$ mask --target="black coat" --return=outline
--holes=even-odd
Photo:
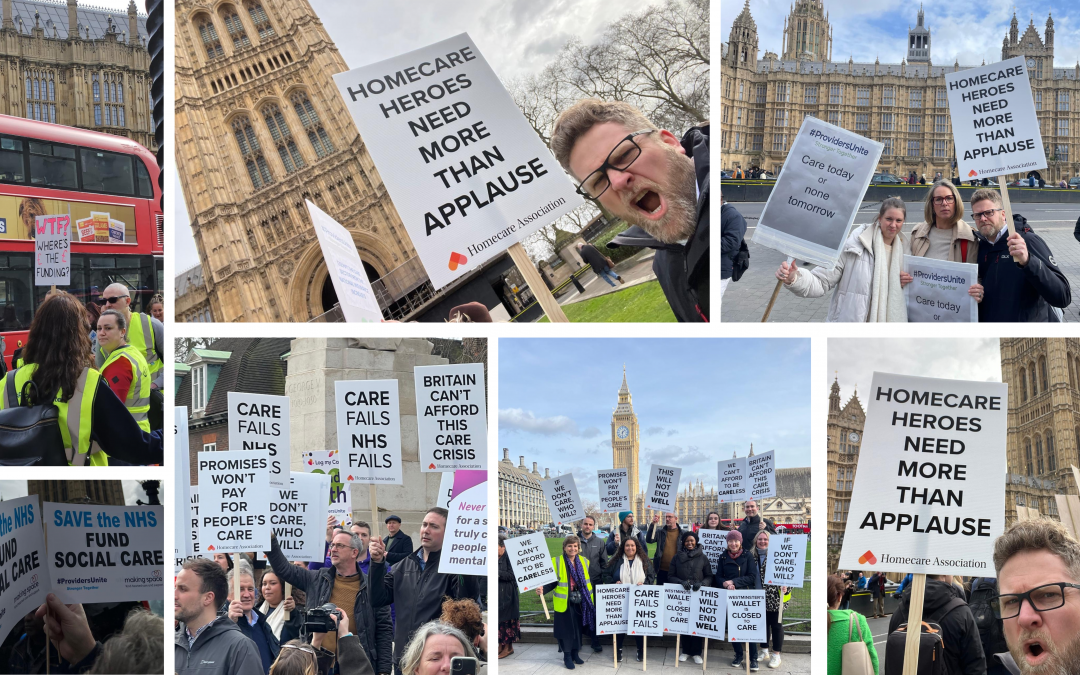
[[[604,569],[603,580],[604,584],[611,584],[620,582],[622,563],[623,559],[621,555],[617,555],[610,560],[607,567]],[[650,564],[644,569],[645,575],[645,585],[656,585],[656,568]]]
[[[740,523],[738,530],[743,538],[743,550],[752,550],[756,547],[754,540],[760,531],[759,526],[757,522],[752,522],[749,518],[745,518]],[[766,525],[765,531],[775,535],[775,522],[769,519],[763,519]],[[755,517],[761,519],[760,515]]]
[[[723,587],[723,582],[731,580],[737,590],[754,590],[762,588],[758,567],[753,555],[749,550],[743,549],[737,558],[732,559],[728,552],[721,552],[713,580],[714,587]]]
[[[382,539],[386,549],[385,555],[388,564],[392,566],[409,555],[413,550],[413,544],[410,536],[404,533],[401,529],[392,537],[388,535]]]
[[[657,543],[652,562],[654,570],[660,570],[660,564],[666,547],[667,533],[666,525],[662,525],[658,522],[656,523],[651,523],[648,529],[646,540],[647,543]],[[676,523],[676,527],[679,531],[677,539],[677,544],[681,545],[682,538],[687,531]]]
[[[499,620],[501,624],[511,620],[519,620],[520,616],[519,604],[520,600],[515,576],[507,553],[498,558],[499,590]]]
[[[721,254],[721,279],[726,279],[732,276],[734,258],[739,252],[747,227],[746,221],[736,208],[730,204],[723,204],[721,208],[722,241]]]
[[[606,258],[600,251],[590,244],[586,244],[578,251],[583,260],[590,265],[597,273],[610,268]]]
[[[647,544],[645,535],[635,524],[629,533],[624,531],[621,523],[616,530],[620,536],[620,542],[616,545],[614,533],[607,538],[606,552],[609,558],[617,555],[621,548],[621,543],[627,534],[635,538],[640,548],[647,552]]]
[[[680,545],[680,550],[672,561],[668,576],[668,583],[681,584],[684,580],[704,586],[712,586],[713,576],[711,566],[702,546],[698,544],[693,550],[687,550]]]
[[[257,630],[261,632],[268,645],[272,657],[270,664],[264,664],[263,672],[268,672],[270,666],[278,657],[281,642],[273,633],[266,621],[266,617],[258,609],[252,608],[253,613],[259,616],[255,626],[251,626],[244,615],[235,623],[245,637],[254,641],[253,632]],[[231,602],[227,599],[218,613],[223,616],[227,616]]]
[[[1057,321],[1057,317],[1051,318],[1051,307],[1066,308],[1071,302],[1071,293],[1068,280],[1058,267],[1050,250],[1043,240],[1034,233],[1023,216],[1014,213],[1014,227],[1025,240],[1029,255],[1028,263],[1023,268],[1014,262],[1008,252],[1007,235],[1003,234],[994,245],[979,234],[978,263],[978,274],[985,291],[985,296],[978,309],[980,323],[989,322],[1038,322]]]
[[[361,644],[377,673],[390,673],[393,631],[389,608],[376,605],[370,581],[358,570],[361,580],[354,607],[354,620],[349,629],[359,636]],[[306,592],[306,606],[310,608],[318,607],[329,602],[337,573],[336,567],[331,566],[310,570],[294,566],[286,559],[274,536],[271,549],[267,554],[268,562],[281,581],[292,585]],[[398,618],[399,622],[401,614],[399,606]]]
[[[949,675],[985,675],[986,665],[979,631],[973,615],[969,607],[965,604],[954,609],[937,622],[941,626],[944,644],[944,660]],[[924,598],[923,621],[927,621],[953,598],[964,600],[963,593],[953,585],[934,579],[927,578]],[[897,611],[893,613],[889,626],[889,633],[893,632],[903,623],[907,622],[911,591],[909,586],[901,600]]]

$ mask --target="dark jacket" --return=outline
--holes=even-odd
[[[293,639],[299,639],[303,623],[303,618],[305,610],[305,605],[297,603],[295,609],[291,611],[289,620],[282,623],[280,633],[277,637],[279,643],[284,644]],[[265,601],[261,600],[255,605],[264,616],[270,616],[262,608]],[[267,606],[267,610],[272,614],[274,610],[270,610]]]
[[[577,534],[581,541],[579,554],[589,560],[590,570],[590,580],[594,587],[599,583],[602,575],[602,570],[606,565],[609,557],[607,553],[607,542],[599,537],[595,530],[592,535],[587,541],[579,530]]]
[[[1057,266],[1052,254],[1045,242],[1028,226],[1025,217],[1014,213],[1015,228],[1025,240],[1029,255],[1028,263],[1023,268],[1013,261],[1008,250],[1007,235],[1003,234],[994,245],[979,234],[978,274],[985,291],[985,297],[979,305],[979,322],[1038,322],[1057,321],[1049,307],[1065,308],[1072,302],[1069,281]]]
[[[520,600],[515,575],[507,553],[498,558],[499,604],[499,622],[503,623],[513,620],[519,620],[520,616],[519,604]]]
[[[721,256],[721,279],[727,279],[732,276],[733,260],[740,250],[747,227],[745,219],[737,209],[730,204],[722,204],[721,209],[722,239]]]
[[[628,533],[625,532],[622,524],[620,523],[616,530],[620,536],[620,541],[616,545],[614,533],[607,539],[606,553],[611,557],[615,556],[621,549],[621,541]],[[648,550],[645,535],[635,524],[629,533],[629,535],[634,537],[637,541],[639,547],[646,551]]]
[[[246,616],[242,616],[239,620],[235,622],[245,636],[255,642],[253,631],[259,631],[266,642],[270,653],[270,663],[263,662],[263,673],[268,672],[270,667],[277,658],[280,651],[280,642],[266,622],[266,617],[257,609],[253,608],[253,612],[258,618],[254,627],[249,624]],[[227,600],[219,611],[219,615],[227,618],[231,602]],[[256,642],[257,650],[259,644]]]
[[[971,611],[966,603],[948,612],[943,618],[935,621],[941,626],[944,644],[944,658],[947,671],[951,675],[982,675],[987,671],[979,632]],[[927,578],[924,598],[923,621],[931,621],[936,612],[940,610],[954,598],[964,600],[963,593],[954,586],[935,579]],[[911,592],[909,588],[903,596],[897,610],[893,613],[889,626],[889,633],[895,632],[902,623],[907,623]]]
[[[186,624],[178,621],[175,633],[175,661],[174,670],[177,675],[263,675],[262,665],[258,649],[254,642],[243,634],[237,624],[226,617],[217,617],[210,626],[206,627],[198,636],[193,645],[189,649]]]
[[[867,584],[867,588],[871,591],[872,599],[876,599],[880,597],[884,597],[885,591],[885,586],[887,582],[887,578],[884,574],[876,573],[870,577]]]
[[[608,263],[606,258],[600,251],[590,244],[586,244],[578,251],[582,259],[587,263],[598,273],[611,267]]]
[[[388,564],[392,566],[406,557],[413,551],[413,543],[410,536],[406,534],[400,528],[397,533],[392,537],[388,535],[382,539],[386,547],[385,556]]]
[[[1012,675],[1021,675],[1019,668],[1012,656],[1008,651],[1003,653],[998,653],[993,655],[993,659],[997,662],[999,666]]]
[[[740,523],[738,530],[743,538],[743,550],[752,550],[755,546],[754,540],[760,531],[758,521],[745,518]],[[774,521],[767,519],[763,519],[766,525],[765,529],[771,535],[776,533]],[[755,519],[761,519],[761,516],[755,516]]]
[[[682,146],[694,162],[699,195],[697,200],[695,232],[685,244],[662,244],[636,225],[615,236],[606,246],[613,248],[623,245],[648,247],[656,250],[652,268],[677,319],[681,322],[707,322],[710,315],[709,290],[710,274],[709,229],[709,178],[710,168],[709,149],[710,127],[706,125],[690,129],[682,138]]]
[[[603,581],[607,584],[619,583],[621,575],[622,559],[620,556],[614,556],[609,562],[609,566],[604,569],[603,574]],[[656,585],[656,568],[650,563],[645,570],[645,577],[646,575],[645,585]]]
[[[650,524],[647,532],[646,541],[647,544],[655,543],[657,544],[652,561],[654,569],[660,570],[660,565],[666,545],[667,535],[667,527],[659,522]],[[679,544],[687,530],[683,528],[676,521],[676,527],[679,532],[676,540]],[[676,551],[675,556],[679,553]]]
[[[1074,229],[1074,238],[1080,241],[1080,218],[1077,219],[1076,225]],[[2,367],[2,362],[0,362],[0,367]]]
[[[391,664],[392,623],[389,608],[380,606],[375,602],[372,582],[361,573],[360,589],[356,597],[354,608],[354,620],[350,627],[351,631],[359,636],[362,645],[377,673],[389,673]],[[314,570],[301,568],[290,564],[281,551],[275,536],[270,550],[267,554],[268,562],[281,581],[292,585],[306,592],[306,607],[315,608],[329,602],[337,574],[336,568],[332,566]],[[399,622],[401,614],[399,606]]]
[[[680,540],[680,550],[672,561],[668,576],[668,583],[681,584],[684,580],[691,583],[709,587],[713,585],[713,571],[702,546],[698,545],[693,550],[688,550],[682,547],[682,540]]]
[[[758,567],[750,550],[743,549],[738,557],[733,560],[727,551],[721,552],[713,580],[714,587],[723,587],[723,582],[731,580],[737,590],[753,590],[762,588]]]
[[[393,655],[396,672],[400,672],[400,658],[412,635],[423,623],[440,618],[444,598],[448,596],[454,599],[477,598],[479,594],[479,586],[476,576],[438,573],[441,550],[429,554],[428,560],[422,568],[415,551],[388,570],[385,562],[372,562],[369,574],[373,607],[385,608],[391,604],[395,604],[394,647]],[[389,672],[379,668],[380,673]]]

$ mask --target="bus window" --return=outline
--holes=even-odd
[[[35,141],[29,141],[30,157],[30,173],[32,185],[61,187],[65,188],[78,189],[78,182],[74,148],[54,144]]]
[[[33,316],[34,298],[35,292],[32,254],[8,254],[0,256],[0,332],[28,330]],[[42,287],[47,292],[49,287]]]
[[[136,156],[135,161],[137,170],[138,188],[138,193],[140,197],[154,198],[154,193],[149,173],[141,159]]]
[[[0,181],[25,183],[25,174],[23,152],[23,142],[19,140],[6,138],[0,138]]]
[[[132,158],[127,155],[83,148],[80,151],[82,166],[83,189],[87,191],[129,195],[134,195],[134,184]]]
[[[161,287],[156,281],[154,259],[150,256],[84,256],[76,254],[72,260],[72,288],[77,288],[81,299],[85,301],[95,301],[100,299],[105,288],[114,283],[120,283],[129,289],[131,299],[130,310],[134,312],[144,311],[146,305]]]

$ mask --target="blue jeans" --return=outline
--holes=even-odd
[[[597,270],[595,267],[594,270],[600,278],[604,279],[610,286],[616,286],[617,276],[613,270],[609,268],[602,270]]]

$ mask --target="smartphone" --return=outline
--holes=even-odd
[[[451,659],[451,675],[476,675],[478,667],[478,659],[471,657],[456,656]]]

